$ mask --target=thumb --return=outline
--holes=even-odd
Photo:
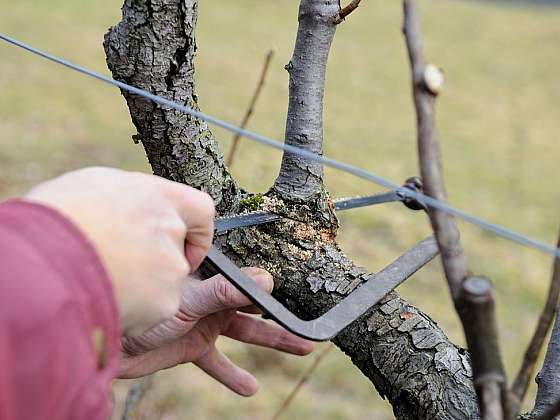
[[[222,275],[216,275],[206,280],[200,281],[189,281],[184,289],[180,307],[180,312],[188,319],[201,319],[211,314],[225,310],[237,309],[245,307],[252,304],[250,300]],[[269,293],[273,290],[273,280],[271,275],[266,270],[254,267],[248,267],[241,270],[250,277],[261,287]]]

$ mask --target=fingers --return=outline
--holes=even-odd
[[[196,270],[207,254],[213,239],[213,223],[215,211],[213,200],[208,194],[191,187],[185,185],[160,178],[165,184],[165,189],[169,198],[175,203],[178,213],[186,225],[187,229],[185,244],[185,255],[191,267],[191,273]]]
[[[221,275],[217,275],[203,281],[190,281],[185,285],[180,306],[180,311],[184,319],[200,319],[212,314],[225,310],[243,308],[250,310],[247,307],[251,306],[251,301]],[[273,287],[273,282],[272,277],[267,271],[257,268],[242,268],[242,270],[254,280],[260,286],[265,290],[270,293]]]
[[[122,379],[127,379],[141,377],[158,371],[176,366],[180,364],[188,363],[198,359],[208,351],[209,346],[213,346],[219,331],[204,333],[194,329],[193,332],[160,347],[144,353],[136,355],[127,354],[126,349],[120,364],[118,377]]]
[[[232,317],[234,318],[222,333],[224,335],[244,343],[253,344],[278,350],[288,353],[298,355],[306,355],[313,351],[314,347],[313,343],[295,335],[283,328],[260,319],[239,313],[235,313]]]
[[[258,390],[258,382],[254,376],[245,370],[239,367],[229,360],[224,354],[214,347],[209,352],[202,357],[195,363],[199,368],[231,390],[242,396],[253,396]]]

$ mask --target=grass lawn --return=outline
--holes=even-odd
[[[438,103],[438,120],[450,202],[466,210],[552,244],[559,228],[560,183],[555,174],[560,153],[559,128],[560,9],[453,0],[423,0],[423,25],[427,57],[446,71],[446,87]],[[130,140],[134,130],[120,92],[4,45],[0,45],[0,198],[18,195],[39,181],[71,169],[89,165],[107,165],[149,172],[143,151]],[[327,77],[325,116],[325,154],[371,170],[399,182],[417,173],[414,118],[410,92],[408,66],[401,33],[401,2],[367,1],[340,26],[333,46]],[[274,138],[282,138],[287,101],[287,73],[282,69],[291,56],[297,23],[296,0],[203,0],[200,5],[197,79],[202,110],[235,123],[240,120],[258,77],[266,49],[277,48],[267,84],[250,128]],[[251,400],[232,395],[190,365],[157,375],[155,388],[143,404],[144,418],[187,419],[269,419],[313,357],[298,359],[223,341],[223,346],[232,359],[255,371],[261,382],[261,391]],[[496,284],[502,346],[510,379],[515,373],[541,307],[548,283],[551,263],[550,257],[495,237],[469,225],[459,223],[472,271],[490,277]],[[107,73],[101,39],[106,29],[120,19],[119,1],[1,0],[0,31],[103,73]],[[284,418],[333,419],[353,418],[392,419],[391,410],[343,354],[333,350],[287,411]],[[343,213],[340,240],[348,255],[372,270],[380,267],[430,231],[425,217],[394,205]],[[440,267],[436,261],[400,289],[403,295],[432,315],[455,342],[463,343],[461,328],[452,310]],[[242,144],[233,172],[245,187],[264,192],[276,177],[280,153],[249,143]],[[327,184],[334,197],[379,192],[376,186],[327,169]],[[215,130],[226,152],[232,135],[221,130]],[[117,395],[122,395],[124,384],[118,384]]]

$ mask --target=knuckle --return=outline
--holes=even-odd
[[[207,193],[199,190],[195,190],[197,195],[196,198],[200,205],[200,210],[202,216],[208,219],[213,219],[215,215],[215,209],[214,202],[211,196]]]
[[[221,306],[226,307],[230,307],[234,304],[235,298],[235,292],[232,286],[225,278],[220,276],[214,283],[213,291],[215,299]]]
[[[162,229],[165,233],[173,238],[180,238],[184,239],[187,232],[187,227],[183,220],[177,216],[172,217],[167,217],[163,219],[160,223],[162,223]]]

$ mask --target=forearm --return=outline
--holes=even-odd
[[[0,204],[0,419],[50,418],[71,419],[106,419],[109,413],[108,387],[118,367],[120,334],[117,308],[109,280],[97,254],[87,239],[72,223],[58,213],[44,206],[17,200]]]

